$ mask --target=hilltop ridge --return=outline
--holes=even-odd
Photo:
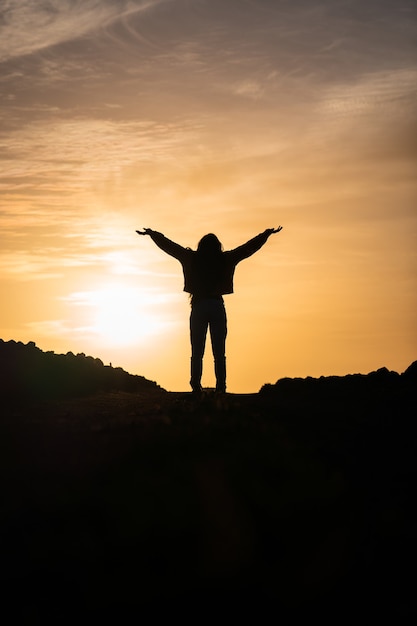
[[[58,354],[52,351],[42,351],[32,340],[26,344],[20,341],[0,339],[0,366],[2,374],[0,381],[0,391],[4,397],[15,397],[22,393],[29,398],[65,397],[89,395],[94,393],[110,391],[143,392],[167,391],[154,381],[149,380],[142,376],[131,374],[119,367],[104,364],[101,359],[79,353]],[[417,381],[417,361],[415,361],[401,374],[383,367],[366,374],[350,374],[343,376],[328,376],[297,378],[286,377],[279,379],[273,384],[265,383],[258,392],[265,397],[279,394],[312,394],[329,393],[333,395],[343,391],[360,392],[366,387],[371,388],[409,384]]]
[[[52,351],[45,352],[36,346],[35,342],[31,341],[26,344],[15,340],[5,341],[0,338],[0,367],[2,374],[0,381],[0,391],[4,397],[16,397],[22,394],[29,398],[65,397],[87,395],[101,391],[109,391],[116,390],[120,391],[139,392],[160,390],[165,391],[155,382],[149,380],[142,376],[132,375],[121,368],[110,365],[105,365],[101,359],[87,356],[83,353],[75,354],[71,352],[64,354],[57,354]]]

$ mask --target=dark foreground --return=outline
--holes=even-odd
[[[209,395],[195,401],[190,394],[168,393],[158,388],[141,393],[103,392],[84,398],[22,401],[9,399],[1,420],[2,536],[1,573],[2,609],[12,608],[15,622],[43,623],[49,618],[58,624],[80,618],[148,621],[164,617],[198,624],[206,620],[273,623],[307,617],[340,623],[384,617],[389,620],[407,619],[415,613],[413,508],[415,456],[415,370],[403,383],[386,371],[364,384],[358,381],[284,381],[252,395]]]

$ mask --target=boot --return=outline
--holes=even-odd
[[[224,393],[226,390],[226,357],[216,358],[214,363],[216,380],[216,392]]]
[[[191,360],[191,376],[190,383],[191,387],[194,392],[201,392],[202,390],[201,384],[202,368],[202,358],[192,357]]]

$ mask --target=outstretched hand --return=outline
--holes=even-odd
[[[267,231],[269,234],[269,235],[277,233],[281,231],[283,227],[281,226],[276,227],[278,228],[273,228],[267,229]]]
[[[137,234],[142,235],[149,235],[153,232],[152,229],[148,228],[144,228],[142,231],[138,230],[136,230]]]

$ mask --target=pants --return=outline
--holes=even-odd
[[[226,387],[226,377],[225,344],[227,332],[227,321],[223,298],[205,298],[193,301],[190,318],[191,358],[191,378],[190,383],[193,390],[197,391],[201,389],[202,361],[205,349],[207,330],[209,328],[215,368],[216,382],[216,391],[225,391]]]

